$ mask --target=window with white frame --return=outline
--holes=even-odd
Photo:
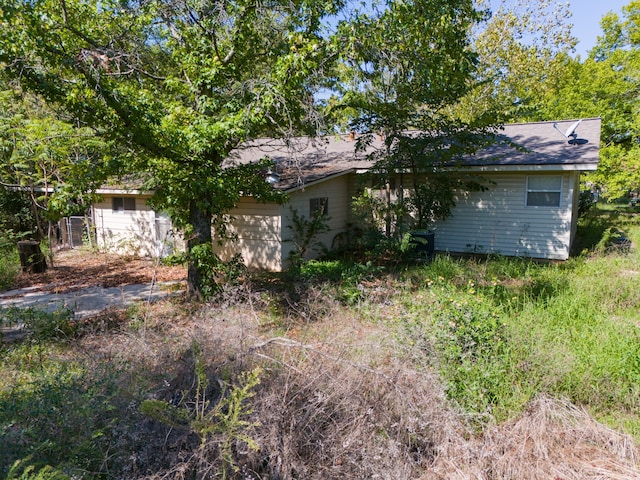
[[[128,211],[135,211],[136,209],[135,197],[112,197],[112,209],[114,213],[118,213]]]
[[[562,175],[537,175],[535,176],[527,176],[526,206],[556,207],[560,206],[562,187]]]

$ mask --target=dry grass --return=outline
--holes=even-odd
[[[565,401],[541,397],[531,403],[525,413],[518,419],[489,429],[481,436],[451,446],[449,452],[439,457],[434,468],[435,474],[423,478],[462,479],[544,479],[564,480],[597,479],[640,479],[639,451],[632,438],[615,431],[597,422],[585,411]]]
[[[239,302],[205,307],[193,312],[189,321],[184,320],[182,304],[150,305],[145,326],[133,335],[129,330],[106,338],[84,338],[84,347],[96,355],[132,365],[140,374],[127,379],[160,399],[170,399],[173,391],[193,388],[193,365],[190,349],[195,339],[203,350],[211,379],[233,381],[240,373],[260,364],[265,371],[251,401],[253,426],[247,432],[259,445],[257,452],[238,441],[234,449],[234,463],[239,469],[233,478],[254,479],[473,479],[640,479],[637,448],[632,439],[594,421],[586,411],[563,401],[542,397],[533,402],[520,418],[475,434],[462,414],[449,405],[438,377],[434,373],[414,367],[397,356],[398,347],[380,327],[366,323],[350,310],[335,306],[329,319],[310,323],[305,318],[314,305],[307,305],[297,324],[292,318],[286,336],[274,336],[265,326],[265,313],[258,297],[246,297]],[[123,430],[123,444],[139,448],[122,469],[126,478],[206,478],[219,470],[220,456],[215,441],[200,447],[192,434],[142,419],[136,414],[138,425]]]

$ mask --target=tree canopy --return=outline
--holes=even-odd
[[[479,69],[475,79],[475,85],[453,110],[463,118],[470,119],[494,112],[497,121],[508,122],[539,121],[600,117],[603,121],[600,164],[598,171],[586,177],[609,199],[619,198],[640,187],[639,132],[640,63],[638,41],[640,2],[633,0],[618,13],[610,12],[601,20],[602,34],[587,59],[574,58],[572,54],[576,39],[571,35],[570,13],[568,4],[539,0],[535,2],[502,2],[486,24],[480,25],[474,35],[474,47],[480,57]]]
[[[231,150],[243,141],[261,135],[285,136],[300,132],[311,133],[318,127],[313,95],[328,75],[333,56],[329,42],[321,35],[323,19],[341,9],[340,1],[319,2],[307,0],[260,2],[253,0],[238,0],[223,3],[205,0],[182,0],[137,2],[124,0],[89,2],[74,0],[6,0],[0,10],[0,58],[8,75],[19,80],[22,88],[43,96],[51,105],[67,112],[83,126],[92,128],[108,141],[117,143],[132,172],[141,172],[148,188],[154,188],[156,205],[169,211],[175,223],[186,230],[188,249],[211,244],[211,226],[223,227],[223,216],[242,194],[252,194],[259,198],[273,198],[276,194],[266,184],[260,173],[264,165],[223,169],[221,165]],[[200,273],[192,261],[188,272],[191,292],[198,294]]]
[[[37,96],[23,92],[7,82],[2,82],[0,88],[0,187],[2,194],[10,204],[21,205],[20,199],[28,199],[30,215],[20,214],[23,220],[17,223],[6,221],[14,226],[14,233],[40,238],[47,236],[46,220],[55,221],[65,215],[85,213],[94,197],[93,192],[106,178],[109,173],[114,172],[110,146],[90,128],[74,125],[55,113]],[[19,214],[11,208],[4,214]]]
[[[473,184],[449,169],[462,155],[469,154],[494,140],[492,123],[485,118],[475,118],[467,123],[451,113],[451,106],[469,91],[470,82],[477,68],[477,56],[471,47],[469,32],[474,25],[484,19],[485,12],[474,7],[473,1],[412,0],[400,2],[390,2],[380,11],[357,12],[354,18],[339,25],[337,37],[343,47],[341,53],[341,81],[338,86],[341,95],[330,104],[345,119],[349,128],[361,133],[358,143],[363,150],[371,146],[375,136],[383,137],[383,146],[370,155],[375,162],[374,170],[382,185],[401,172],[412,172],[406,178],[413,195],[405,198],[401,193],[395,205],[387,205],[387,214],[394,217],[395,229],[387,219],[387,235],[401,235],[406,227],[426,228],[433,221],[447,216],[454,204],[455,188],[468,188]],[[414,219],[413,225],[403,223],[404,217]],[[397,185],[402,192],[403,185]]]

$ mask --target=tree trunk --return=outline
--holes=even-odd
[[[23,272],[34,273],[42,273],[46,270],[47,266],[45,257],[42,253],[39,242],[35,241],[19,241],[17,245],[21,264]]]
[[[212,221],[210,213],[204,210],[194,201],[190,201],[189,214],[190,222],[193,227],[193,233],[187,240],[187,253],[191,254],[193,248],[200,245],[212,245]],[[187,295],[195,297],[202,298],[202,276],[196,259],[189,257],[187,277]]]

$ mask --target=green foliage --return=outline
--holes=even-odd
[[[73,320],[74,312],[68,308],[64,307],[50,313],[39,309],[30,307],[26,308],[12,307],[0,308],[0,325],[23,325],[28,337],[35,342],[44,342],[54,340],[67,340],[72,338],[78,330],[78,325]]]
[[[70,480],[71,477],[48,465],[40,468],[29,463],[29,459],[17,460],[8,472],[7,480]]]
[[[1,244],[6,240],[12,240],[12,238],[21,235],[28,235],[36,231],[37,225],[32,212],[30,201],[25,193],[14,189],[10,189],[0,185],[0,229],[4,232]]]
[[[451,107],[469,90],[477,59],[470,46],[469,29],[485,15],[476,9],[472,1],[415,0],[408,2],[389,2],[386,9],[378,12],[365,9],[356,13],[354,19],[339,26],[337,38],[341,43],[345,68],[342,89],[346,92],[342,99],[334,99],[332,106],[342,114],[347,111],[349,128],[361,133],[356,146],[375,163],[373,171],[379,182],[373,186],[381,194],[369,193],[360,198],[358,207],[371,209],[367,223],[381,225],[386,236],[398,240],[411,228],[427,229],[433,221],[447,217],[455,205],[455,192],[481,189],[480,180],[459,173],[456,168],[461,158],[496,140],[491,122],[486,118],[466,122],[452,114]],[[390,184],[393,179],[396,184],[396,198],[392,199]],[[380,135],[382,144],[376,140]]]
[[[19,232],[31,231],[37,238],[45,238],[47,233],[44,222],[57,220],[63,216],[81,213],[88,209],[97,189],[111,171],[113,166],[109,152],[109,143],[99,138],[94,130],[86,127],[82,128],[57,113],[36,96],[24,92],[0,80],[0,183],[3,187],[0,193],[0,206],[7,206],[7,212],[15,215],[11,227]],[[0,226],[7,221],[0,214]]]
[[[404,270],[403,277],[411,286],[410,293],[403,298],[404,315],[397,320],[405,353],[414,361],[439,368],[445,382],[447,394],[482,426],[485,422],[510,418],[517,415],[530,399],[538,394],[566,397],[577,404],[585,406],[601,418],[627,418],[626,426],[637,432],[639,420],[630,421],[627,412],[636,411],[640,404],[638,348],[640,298],[637,291],[638,256],[636,251],[616,248],[598,249],[597,241],[591,240],[590,254],[561,264],[540,264],[527,259],[492,257],[485,259],[466,259],[437,256],[432,263]],[[619,212],[595,209],[581,220],[579,235],[584,236],[594,229],[590,237],[609,245],[616,232],[624,231],[629,240],[640,238],[640,227],[637,216]]]
[[[412,295],[422,302],[426,301],[427,309],[408,299],[410,308],[417,309],[401,325],[403,343],[409,343],[408,352],[414,351],[413,357],[438,369],[442,375],[447,395],[471,416],[477,427],[492,419],[502,420],[508,418],[528,401],[534,390],[520,378],[518,369],[513,367],[516,358],[512,350],[511,340],[503,309],[492,302],[472,280],[457,287],[443,276],[427,281],[426,288]],[[465,276],[470,272],[463,271]]]
[[[96,472],[95,477],[99,477],[108,461],[109,444],[115,440],[112,434],[120,420],[111,417],[114,408],[111,400],[118,386],[108,368],[91,370],[57,357],[63,352],[54,347],[26,342],[21,345],[2,347],[2,358],[0,365],[6,373],[15,372],[16,365],[20,365],[19,374],[3,379],[3,387],[0,391],[0,443],[3,447],[0,451],[0,476],[12,478],[67,478],[64,474],[74,478]]]
[[[474,30],[474,50],[478,53],[479,65],[472,88],[453,109],[453,113],[470,122],[478,118],[488,117],[500,122],[539,120],[542,100],[550,89],[561,82],[572,63],[569,53],[578,41],[571,33],[571,11],[569,5],[558,2],[518,0],[504,0],[500,2],[478,1],[482,8],[492,8],[491,16]]]
[[[226,262],[221,260],[214,252],[211,244],[201,244],[193,247],[186,257],[190,263],[197,268],[200,276],[200,292],[205,299],[211,298],[223,291],[224,288],[239,285],[243,280],[246,273],[246,268],[243,262],[242,257],[238,254]]]
[[[315,212],[313,216],[309,218],[299,213],[296,209],[290,208],[291,216],[291,224],[286,226],[292,231],[292,237],[286,240],[293,243],[293,248],[289,255],[289,267],[292,272],[298,272],[305,260],[307,253],[313,249],[326,248],[322,243],[317,241],[317,236],[323,233],[330,231],[328,224],[330,217],[325,216],[321,209]]]
[[[593,209],[596,203],[593,193],[590,191],[581,191],[579,196],[578,207],[578,214],[579,218],[585,216],[589,211]]]
[[[252,414],[252,408],[246,404],[255,394],[253,390],[260,382],[261,369],[257,368],[243,374],[236,385],[222,392],[221,396],[215,401],[207,396],[209,380],[203,355],[199,346],[195,342],[192,347],[194,354],[195,381],[196,389],[192,399],[185,396],[178,405],[156,400],[144,400],[141,405],[141,412],[170,427],[185,428],[197,435],[202,446],[212,441],[217,445],[222,463],[222,479],[228,478],[231,472],[237,473],[239,469],[234,461],[233,448],[236,442],[242,442],[255,451],[259,447],[246,431],[257,424],[245,419]]]
[[[8,289],[12,287],[16,277],[20,271],[20,264],[19,257],[16,246],[16,241],[14,237],[13,232],[10,230],[5,232],[3,236],[0,236],[0,291]]]
[[[477,415],[490,414],[499,420],[506,418],[511,414],[510,404],[515,393],[508,393],[513,387],[509,369],[511,359],[504,325],[499,311],[490,305],[486,305],[481,297],[474,297],[474,283],[469,283],[468,296],[458,295],[440,299],[439,312],[435,315],[436,347],[439,352],[440,368],[446,380],[446,390],[448,395],[458,401],[465,410]]]

